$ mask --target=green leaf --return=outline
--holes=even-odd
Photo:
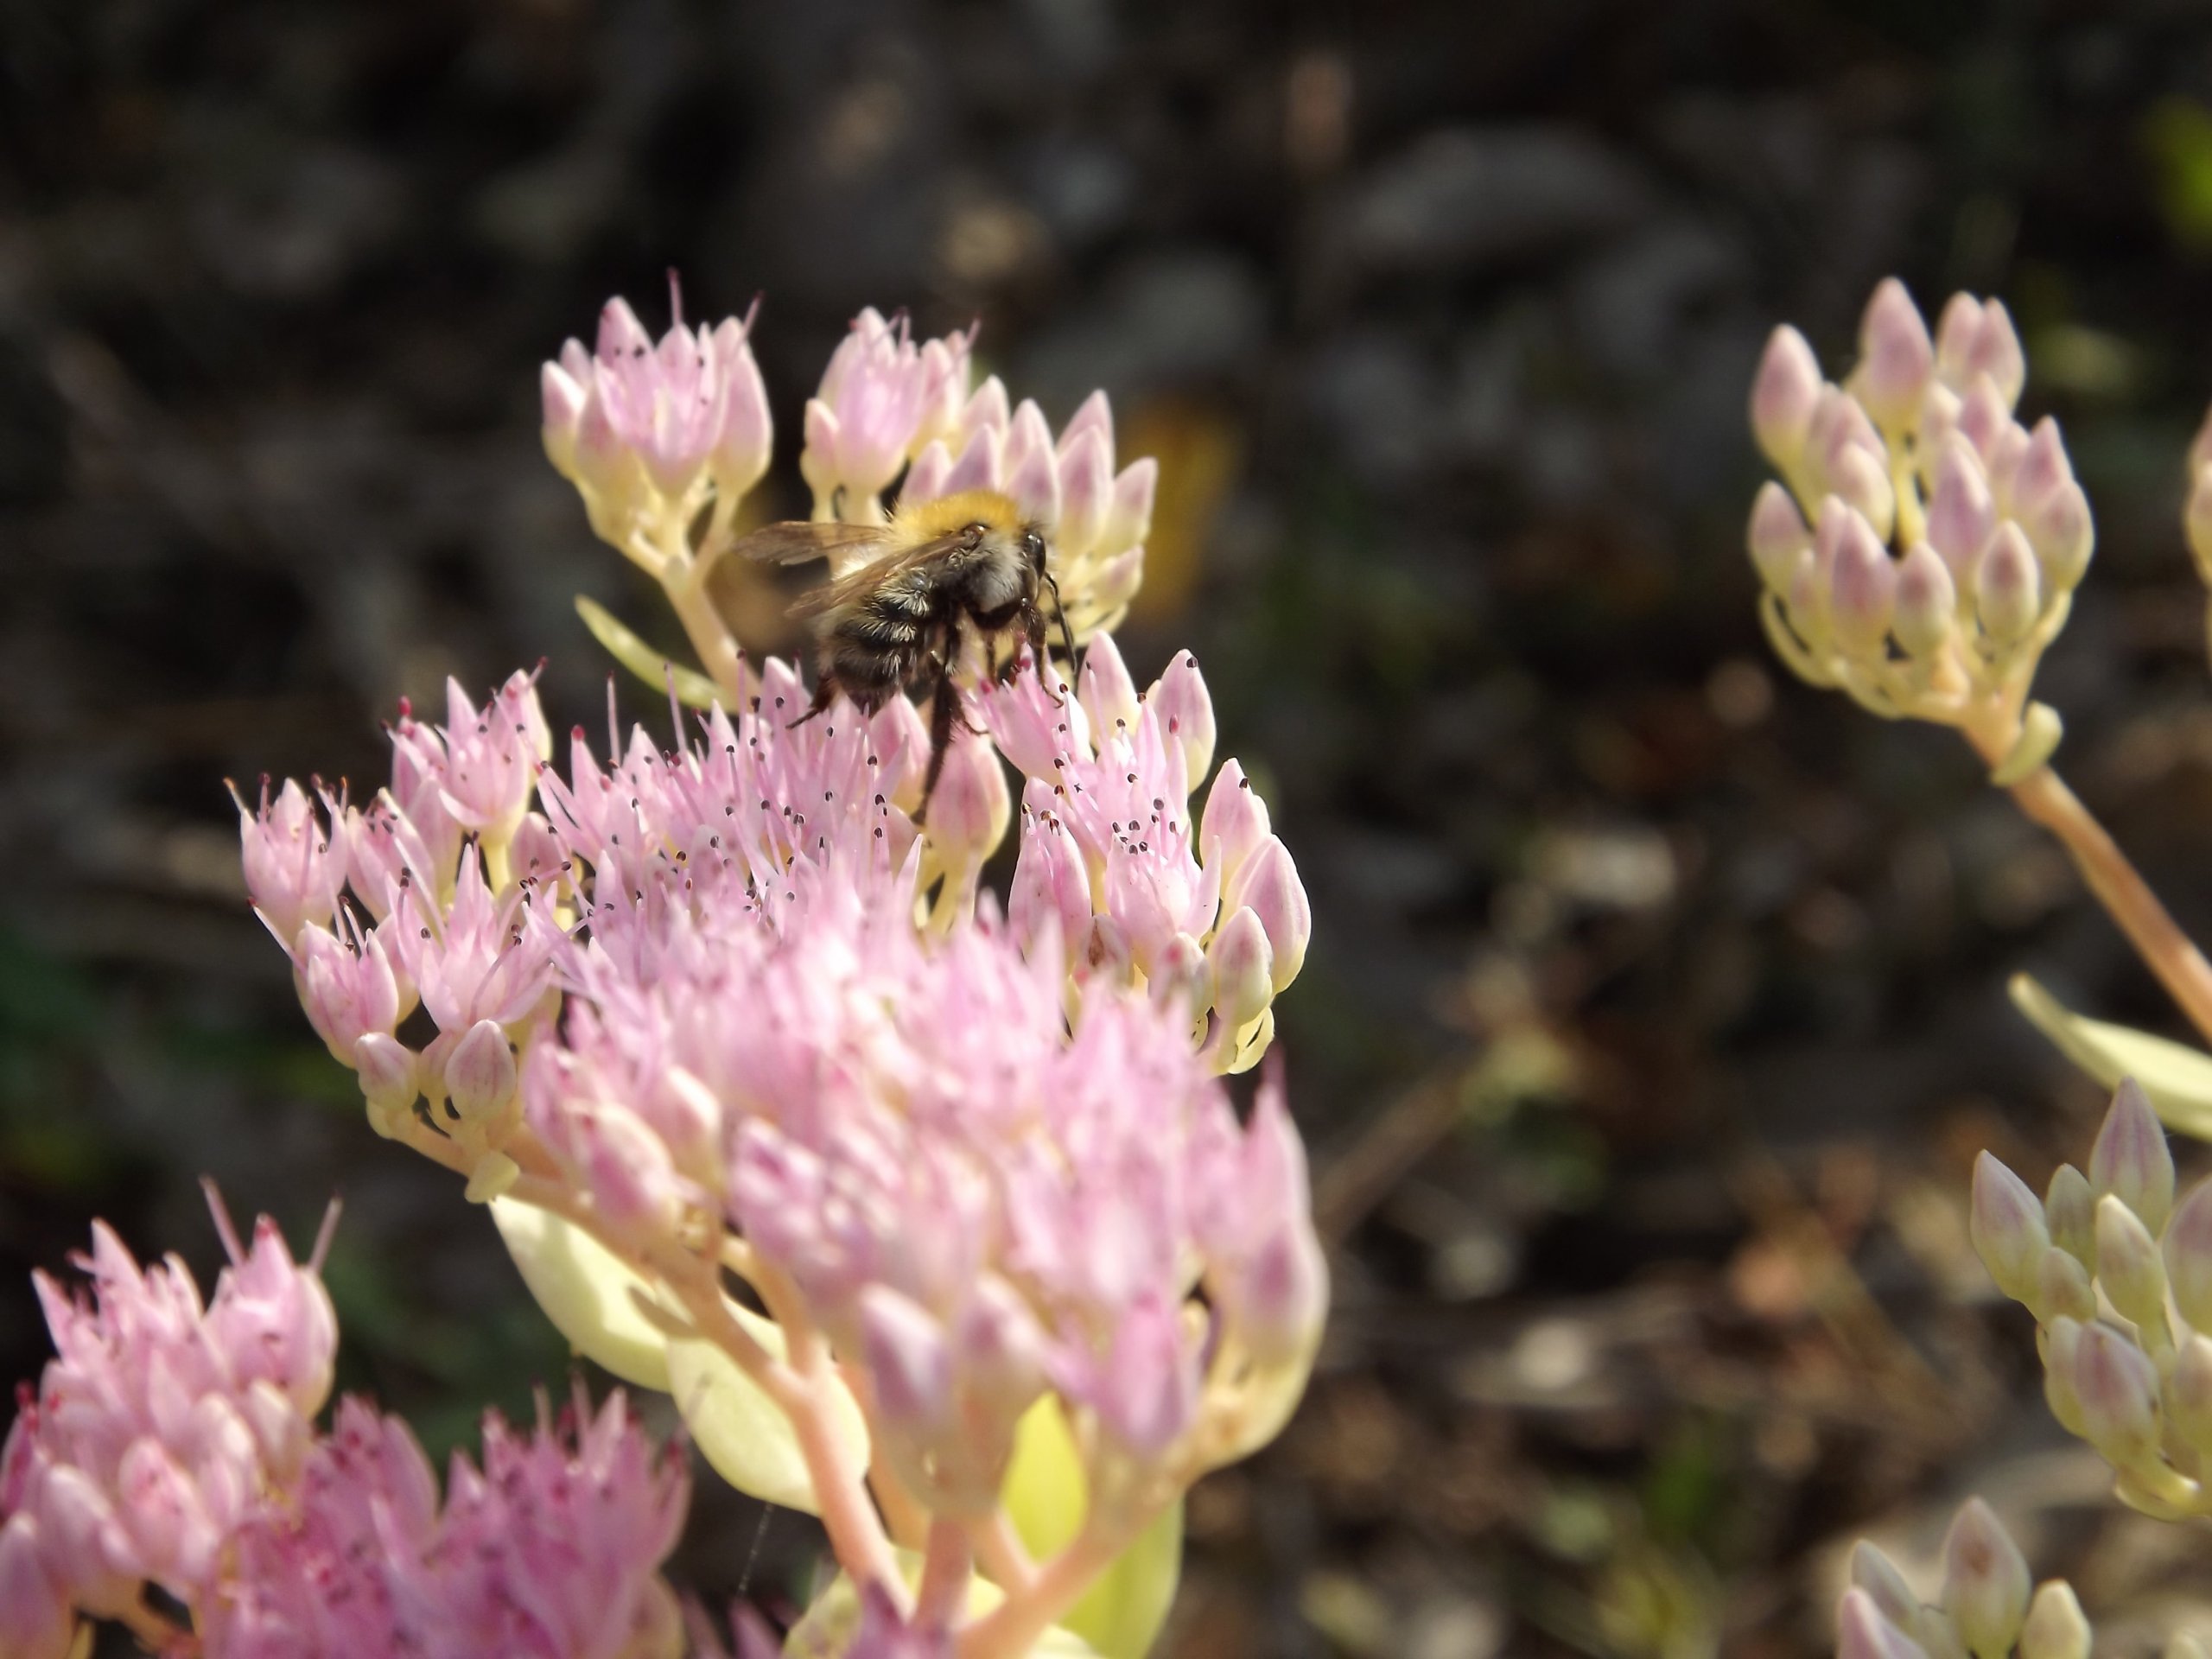
[[[639,1312],[632,1292],[653,1296],[654,1286],[583,1230],[542,1208],[503,1196],[488,1205],[494,1222],[532,1295],[571,1346],[626,1382],[665,1393],[671,1387],[667,1337]]]
[[[2161,1119],[2173,1131],[2212,1141],[2212,1054],[2139,1030],[2073,1014],[2029,975],[2014,976],[2008,988],[2014,1004],[2070,1060],[2107,1088],[2115,1087],[2123,1077],[2133,1077],[2143,1089]]]
[[[1179,1496],[1103,1573],[1063,1622],[1065,1629],[1084,1639],[1103,1659],[1144,1659],[1164,1623],[1179,1579],[1184,1501]],[[1056,1554],[1075,1538],[1088,1508],[1087,1483],[1081,1459],[1059,1398],[1048,1393],[1026,1413],[1017,1430],[1015,1449],[1002,1491],[1002,1502],[1026,1547],[1040,1560]]]
[[[722,1348],[703,1340],[678,1338],[666,1344],[670,1389],[697,1446],[710,1465],[737,1490],[787,1508],[817,1515],[820,1510],[809,1472],[789,1420],[780,1408]],[[828,1378],[834,1430],[855,1466],[865,1467],[870,1452],[867,1427],[856,1401],[840,1379]],[[759,1343],[779,1358],[785,1352],[783,1332],[774,1322],[731,1302],[728,1311]]]
[[[687,706],[704,709],[719,701],[721,694],[712,680],[702,673],[673,662],[655,651],[601,605],[580,594],[574,600],[577,613],[598,642],[622,664],[654,690],[665,695],[672,680],[677,700]]]

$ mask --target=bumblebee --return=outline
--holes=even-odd
[[[1040,600],[1049,591],[1071,664],[1074,650],[1043,533],[1009,498],[995,492],[969,491],[899,510],[887,524],[791,522],[770,524],[741,537],[731,550],[746,559],[796,564],[826,556],[844,573],[799,596],[791,613],[810,622],[817,643],[817,683],[811,704],[791,725],[814,718],[842,694],[868,715],[895,696],[917,689],[927,692],[931,748],[920,811],[925,813],[938,782],[956,721],[965,726],[955,680],[972,642],[979,648],[983,669],[1004,683],[1013,678],[1024,642],[1041,673],[1046,660],[1047,617]]]

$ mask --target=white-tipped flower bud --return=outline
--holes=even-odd
[[[1975,1249],[2000,1290],[2013,1300],[2031,1304],[2036,1299],[2039,1268],[2050,1243],[2043,1210],[2030,1187],[1986,1149],[1977,1156],[1973,1179],[1970,1217],[1970,1234]]]
[[[1984,303],[1980,327],[1969,349],[1967,365],[1969,372],[1985,375],[1998,388],[2008,410],[2016,406],[2025,382],[2025,355],[2009,313],[2001,300],[1993,298]]]
[[[1748,525],[1747,540],[1750,556],[1764,587],[1772,591],[1784,593],[1796,554],[1811,544],[1812,536],[1793,498],[1782,485],[1770,480],[1762,486],[1755,498]]]
[[[1976,608],[1981,627],[1992,642],[2001,648],[2014,645],[2029,636],[2040,613],[2042,602],[2040,572],[2034,554],[2019,526],[2008,520],[1999,524],[1978,560],[1975,571]]]
[[[2142,1328],[2164,1330],[2165,1278],[2157,1243],[2134,1213],[2113,1195],[2101,1198],[2096,1211],[2097,1281],[2120,1315]]]
[[[1944,1547],[1945,1574],[1940,1603],[1967,1649],[1980,1659],[2003,1659],[2011,1650],[2025,1619],[2031,1591],[2031,1573],[2024,1556],[1984,1500],[1974,1497],[1961,1507],[1949,1530]]]
[[[1830,574],[1829,616],[1837,640],[1848,654],[1879,656],[1895,609],[1897,568],[1863,517],[1855,512],[1848,514],[1836,545]]]
[[[1936,372],[1945,383],[1961,389],[1971,378],[1967,359],[1980,333],[1983,312],[1982,304],[1966,292],[1952,295],[1940,315],[1935,340]]]
[[[2072,1164],[2062,1164],[2053,1173],[2046,1191],[2044,1211],[2050,1238],[2054,1243],[2076,1258],[2086,1268],[2094,1261],[2094,1209],[2097,1195],[2085,1175]]]
[[[1912,658],[1925,658],[1938,650],[1951,636],[1955,624],[1956,595],[1954,582],[1944,560],[1928,542],[1916,542],[1898,565],[1892,631],[1901,647]]]
[[[2198,1331],[2212,1335],[2212,1180],[2194,1185],[2172,1212],[2164,1233],[2163,1248],[2173,1298],[2183,1320]]]
[[[2070,1586],[2062,1580],[2046,1581],[2035,1591],[2018,1644],[2018,1659],[2089,1659],[2093,1632]]]
[[[2165,1133],[2141,1087],[2130,1077],[2120,1082],[2092,1150],[2088,1173],[2092,1189],[2101,1197],[2108,1193],[2117,1197],[2153,1234],[2162,1230],[2172,1209],[2176,1178]]]
[[[1880,451],[1848,444],[1834,451],[1827,468],[1827,480],[1831,493],[1845,500],[1871,524],[1878,540],[1886,542],[1895,528],[1896,496],[1885,457]]]
[[[1794,467],[1802,453],[1822,381],[1817,361],[1805,338],[1794,327],[1778,327],[1770,337],[1752,387],[1750,418],[1759,445],[1775,465],[1786,471]]]
[[[1861,361],[1857,378],[1859,395],[1871,416],[1886,431],[1898,435],[1910,427],[1932,372],[1935,352],[1925,323],[1902,283],[1891,276],[1878,284],[1863,316],[1860,332]]]

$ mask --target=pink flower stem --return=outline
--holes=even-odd
[[[1038,1577],[1039,1568],[1002,1506],[986,1517],[971,1517],[966,1523],[975,1556],[989,1577],[1010,1595],[1027,1591]]]
[[[923,1567],[916,1598],[915,1621],[950,1626],[957,1623],[964,1608],[967,1588],[972,1575],[972,1560],[967,1536],[958,1522],[941,1516],[931,1522],[927,1536]]]
[[[2009,789],[2023,814],[2054,835],[2065,848],[2088,887],[2200,1034],[2212,1041],[2212,964],[2180,928],[2112,837],[2050,766],[2046,764]],[[1986,726],[1967,723],[1962,729],[1971,743],[1993,767],[2018,741],[2018,721],[2015,719]]]
[[[1046,1562],[1022,1591],[1010,1592],[998,1608],[961,1631],[957,1643],[957,1659],[1020,1659],[1058,1620],[1077,1602],[1101,1573],[1112,1564],[1124,1542],[1088,1528],[1058,1554]]]

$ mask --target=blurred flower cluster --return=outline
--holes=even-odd
[[[1058,436],[995,378],[971,387],[968,335],[920,342],[871,311],[857,320],[808,407],[803,470],[820,517],[880,522],[884,495],[997,490],[1043,532],[1083,656],[969,687],[924,830],[918,824],[931,737],[904,697],[866,717],[840,700],[815,721],[798,671],[742,652],[703,588],[768,457],[766,399],[740,323],[671,330],[657,343],[616,300],[590,353],[573,340],[543,372],[547,453],[581,492],[594,531],[661,580],[705,671],[658,664],[665,686],[704,709],[690,735],[571,734],[562,768],[531,677],[518,673],[479,705],[454,685],[441,726],[401,713],[390,784],[366,799],[289,782],[238,805],[251,900],[290,958],[310,1022],[359,1080],[372,1126],[452,1167],[493,1214],[531,1289],[573,1344],[631,1383],[671,1391],[708,1460],[741,1489],[820,1516],[847,1578],[809,1623],[842,1643],[876,1626],[977,1659],[1028,1652],[1057,1621],[1110,1653],[1141,1653],[1173,1593],[1182,1492],[1276,1433],[1304,1389],[1327,1301],[1302,1149],[1274,1075],[1242,1118],[1221,1078],[1260,1063],[1308,944],[1312,915],[1294,865],[1238,763],[1216,765],[1212,702],[1188,652],[1140,691],[1108,633],[1138,583],[1156,469],[1115,466],[1111,412],[1094,396]],[[1014,820],[1006,764],[1022,775],[1018,855],[1003,902],[982,878]],[[594,629],[648,677],[657,665],[603,613]]]
[[[1787,326],[1772,335],[1751,394],[1751,426],[1784,482],[1764,486],[1750,515],[1750,551],[1762,583],[1761,614],[1777,654],[1808,682],[1842,689],[1878,715],[1922,718],[1958,728],[2026,815],[2056,836],[2108,913],[2204,1038],[2212,1041],[2212,968],[2050,764],[2063,730],[2056,713],[2027,697],[2038,658],[2063,627],[2094,545],[2089,507],[2051,418],[2026,428],[2016,416],[2027,363],[2004,305],[1961,294],[1948,302],[1933,336],[1899,282],[1878,285],[1861,321],[1859,361],[1838,385],[1824,381],[1810,345]],[[1971,1236],[1997,1287],[2033,1313],[2050,1410],[2113,1465],[2119,1497],[2149,1515],[2180,1521],[2212,1514],[2212,1182],[2179,1199],[2164,1126],[2212,1139],[2212,1056],[2164,1038],[2075,1014],[2031,978],[2013,982],[2015,1004],[2071,1059],[2116,1093],[2084,1171],[2062,1165],[2041,1198],[1986,1151],[1974,1173]],[[2087,1655],[2089,1632],[2063,1584],[2029,1595],[2027,1569],[1992,1514],[1974,1503],[1954,1527],[1941,1608],[1920,1608],[1888,1564],[1862,1547],[1841,1611],[1841,1653],[1860,1656]],[[2192,447],[2184,528],[2202,576],[2212,586],[2212,418]],[[2169,1651],[2197,1654],[2185,1636]]]
[[[188,1614],[198,1652],[213,1659],[512,1654],[542,1659],[655,1659],[681,1651],[681,1618],[658,1568],[676,1541],[688,1500],[682,1461],[652,1451],[615,1394],[594,1417],[583,1400],[524,1437],[488,1415],[482,1469],[456,1453],[442,1504],[433,1469],[404,1424],[356,1398],[342,1402],[328,1434],[313,1425],[331,1389],[337,1326],[318,1272],[324,1240],[303,1268],[265,1218],[242,1250],[219,1204],[215,1217],[232,1259],[204,1305],[188,1268],[174,1258],[143,1270],[105,1224],[94,1225],[89,1302],[41,1274],[36,1280],[57,1351],[36,1391],[26,1389],[0,1467],[0,1656],[54,1659],[79,1652],[78,1616],[124,1621],[149,1646],[166,1649],[182,1635],[147,1597],[149,1586]]]
[[[2201,1183],[2176,1203],[2174,1170],[2163,1129],[2139,1086],[2122,1083],[2092,1151],[2087,1175],[2071,1164],[2060,1166],[2042,1200],[2004,1165],[1985,1152],[1976,1166],[1972,1212],[1974,1243],[2000,1289],[2035,1314],[2050,1404],[2063,1425],[2095,1446],[2118,1472],[2118,1495],[2139,1510],[2171,1518],[2212,1512],[2207,1457],[2212,1455],[2212,1183]]]
[[[1895,1563],[1872,1542],[1859,1541],[1850,1555],[1850,1584],[1839,1604],[1837,1659],[2089,1659],[2093,1632],[2070,1586],[2062,1579],[2031,1586],[2029,1564],[1988,1505],[1976,1497],[1958,1510],[1943,1543],[1943,1579],[1935,1604],[1922,1604]],[[2195,1659],[2194,1655],[2170,1650],[2169,1659]]]

